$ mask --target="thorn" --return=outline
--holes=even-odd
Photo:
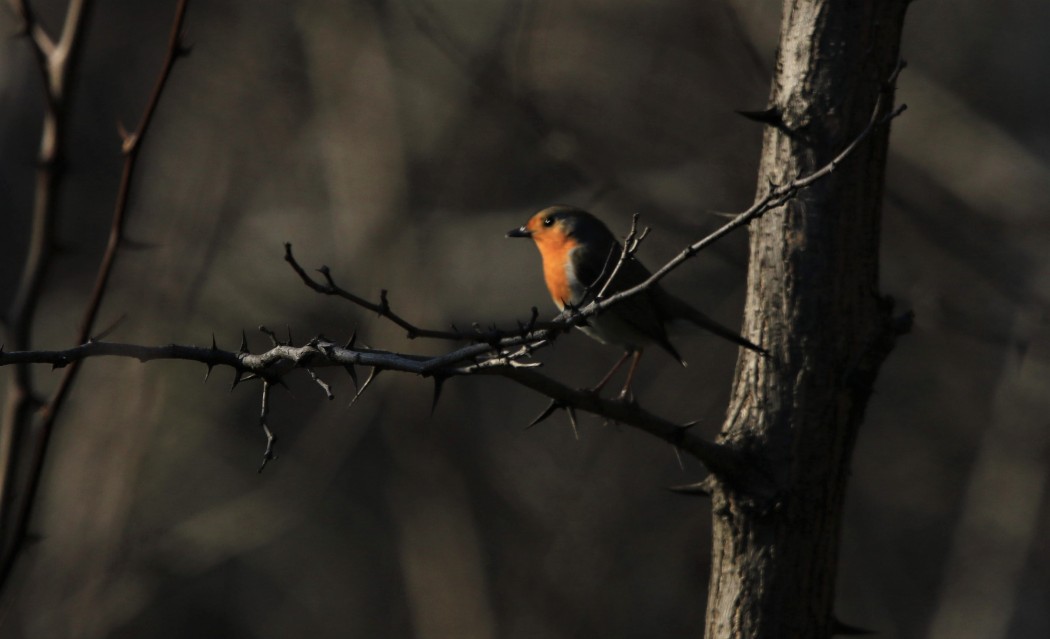
[[[778,107],[773,106],[764,110],[758,111],[744,111],[740,110],[734,111],[738,114],[749,120],[772,126],[781,126],[784,124],[782,114]]]
[[[249,352],[248,347],[246,335],[245,331],[242,328],[242,340],[239,349],[238,354],[245,354]]]
[[[212,371],[214,364],[210,362],[206,364],[207,368],[206,373],[203,380],[203,383],[207,383],[208,380]]]
[[[442,393],[444,383],[447,377],[443,375],[433,375],[434,383],[434,387],[431,410],[430,414],[433,416]]]
[[[239,368],[235,368],[233,381],[230,388],[230,393],[234,390],[242,380],[243,370]]]
[[[217,346],[215,335],[216,334],[212,333],[212,340],[211,351],[215,351],[219,350]]]
[[[293,342],[293,338],[292,333],[290,326],[291,325],[286,325],[287,339],[287,343],[285,343],[289,346],[292,346]]]
[[[357,336],[356,331],[356,327],[352,333],[345,346],[343,347],[347,350],[352,350],[355,344]]]
[[[379,368],[374,366],[365,382],[361,385],[357,392],[350,402],[348,408],[353,406],[357,400],[374,380],[380,372]]]
[[[354,364],[345,364],[344,368],[349,375],[353,383],[355,390],[355,392],[359,392],[359,387],[358,378]]]
[[[678,446],[672,445],[672,449],[675,455],[678,465],[681,470],[685,470],[683,461]]]
[[[713,478],[709,477],[697,483],[678,485],[669,487],[670,492],[686,495],[710,497],[712,491],[711,480]]]
[[[699,420],[693,420],[688,422],[687,422],[680,425],[679,428],[684,431],[688,430],[695,426],[699,423]]]
[[[526,430],[531,428],[548,418],[556,410],[563,406],[558,401],[552,399],[549,405],[533,420],[525,428]]]
[[[578,441],[580,440],[575,412],[574,408],[570,405],[566,405],[565,409],[568,415],[575,439]]]

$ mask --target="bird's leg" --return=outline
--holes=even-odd
[[[626,351],[624,354],[612,368],[590,391],[596,394],[599,393],[615,374],[620,369],[631,353],[631,351]]]
[[[629,368],[625,384],[619,396],[619,400],[633,400],[633,396],[630,387],[643,351],[639,349],[633,353],[634,356],[630,367]]]

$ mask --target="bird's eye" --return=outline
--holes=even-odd
[[[550,216],[548,216],[543,219],[543,225],[546,226],[551,226],[554,222],[554,218]]]

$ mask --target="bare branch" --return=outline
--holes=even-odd
[[[65,139],[64,115],[68,104],[66,89],[78,58],[76,54],[84,31],[91,0],[70,0],[61,35],[56,44],[45,38],[25,0],[14,0],[15,8],[32,40],[45,77],[46,107],[34,204],[32,237],[22,279],[11,310],[8,330],[11,345],[20,350],[29,349],[31,323],[42,292],[42,282],[54,251],[55,239],[55,204]],[[17,367],[0,436],[0,464],[4,465],[0,493],[0,589],[5,584],[22,543],[40,479],[54,423],[80,368],[78,359],[66,369],[55,391],[39,412],[33,440],[26,451],[21,451],[22,435],[34,418],[29,409],[36,403],[27,367]],[[79,327],[76,343],[88,343],[123,238],[126,215],[138,153],[176,58],[185,52],[179,41],[188,0],[178,0],[165,60],[139,126],[134,133],[124,138],[123,151],[125,159],[107,247],[101,261],[92,293]],[[17,505],[12,499],[13,483],[18,476],[25,477]]]
[[[269,412],[269,394],[271,383],[264,380],[261,396],[260,425],[264,433],[266,440],[266,444],[263,456],[263,460],[258,470],[259,474],[263,471],[268,462],[276,458],[274,447],[276,442],[276,438],[268,425],[267,420]]]
[[[506,356],[491,358],[492,366],[481,363],[466,366],[448,365],[436,368],[431,363],[440,358],[365,349],[347,349],[327,340],[315,340],[303,346],[277,345],[260,354],[226,351],[212,347],[177,345],[151,346],[95,341],[61,351],[0,352],[0,367],[14,364],[39,363],[62,367],[90,357],[112,356],[133,358],[143,362],[158,360],[184,360],[202,363],[210,367],[218,365],[232,367],[238,376],[249,374],[262,379],[265,385],[277,383],[293,369],[305,369],[312,374],[312,368],[354,365],[371,366],[372,372],[351,401],[351,407],[383,370],[443,377],[483,374],[503,377],[551,398],[553,407],[585,411],[613,421],[639,428],[664,440],[696,457],[712,471],[730,480],[754,483],[754,472],[741,463],[736,452],[725,446],[705,441],[689,433],[688,429],[647,412],[635,404],[602,398],[589,390],[574,389],[537,372],[532,367],[503,363]],[[575,427],[575,411],[569,416]]]
[[[473,333],[465,333],[457,331],[446,331],[417,327],[390,309],[386,296],[386,290],[382,292],[380,304],[373,303],[342,288],[336,284],[327,266],[322,266],[318,271],[326,278],[324,283],[319,282],[310,276],[294,257],[291,244],[285,243],[285,259],[308,287],[322,294],[340,297],[377,314],[389,320],[405,330],[408,338],[413,339],[419,337],[457,341],[472,340],[478,336]]]

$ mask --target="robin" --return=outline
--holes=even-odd
[[[616,271],[616,266],[622,253],[621,245],[603,222],[588,212],[568,206],[553,206],[537,212],[522,226],[508,232],[507,237],[529,237],[534,241],[542,257],[544,277],[548,289],[559,310],[581,307],[590,302],[605,288],[605,296],[639,285],[650,277],[650,272],[631,255]],[[668,339],[667,326],[670,321],[685,320],[743,347],[767,356],[767,351],[708,317],[682,300],[655,284],[643,292],[628,298],[593,317],[578,328],[600,342],[624,347],[624,355],[593,390],[598,393],[629,357],[633,357],[620,398],[630,398],[630,386],[644,347],[651,343],[658,344],[685,367],[686,363]],[[606,282],[615,272],[615,279],[606,286]]]

